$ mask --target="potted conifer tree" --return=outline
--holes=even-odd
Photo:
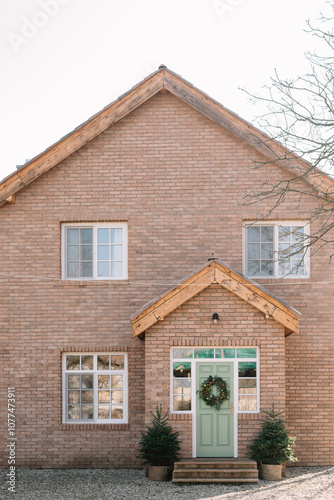
[[[179,433],[173,431],[172,427],[167,423],[169,415],[169,410],[163,416],[162,409],[162,405],[156,407],[156,414],[151,412],[153,417],[152,426],[147,428],[142,434],[141,440],[139,444],[140,454],[136,457],[142,459],[142,465],[149,465],[149,472],[148,476],[150,480],[157,481],[165,481],[170,478],[174,462],[179,460],[179,455],[180,445],[178,437]]]
[[[259,435],[248,448],[248,457],[259,464],[260,478],[266,480],[279,480],[282,476],[282,463],[298,461],[294,454],[294,446],[296,438],[288,435],[285,421],[278,417],[284,412],[275,413],[274,403],[270,411],[261,410],[268,416],[262,422],[262,427]]]

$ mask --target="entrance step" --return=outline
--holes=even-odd
[[[217,458],[211,459],[203,458],[201,459],[193,459],[183,460],[174,464],[174,468],[172,481],[175,483],[219,483],[258,483],[258,474],[257,465],[255,461],[244,459],[221,459]]]

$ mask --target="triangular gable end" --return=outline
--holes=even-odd
[[[296,157],[294,161],[278,159],[286,157],[295,157],[292,153],[288,151],[281,145],[227,109],[178,75],[169,70],[163,65],[158,70],[138,84],[129,91],[49,148],[3,180],[0,184],[0,207],[6,203],[15,203],[15,194],[19,191],[65,159],[111,126],[126,116],[160,91],[168,91],[201,113],[244,141],[271,160],[277,163],[284,168],[295,173],[303,169],[308,172],[309,165]],[[319,171],[306,179],[310,184],[326,193],[334,190],[334,181],[324,173]]]
[[[267,319],[272,319],[284,326],[286,336],[299,332],[299,319],[300,313],[272,295],[262,287],[241,275],[219,260],[213,260],[197,271],[163,294],[157,297],[144,306],[130,318],[132,322],[133,337],[143,337],[146,330],[158,322],[193,297],[212,284],[219,284],[237,296],[263,313]]]

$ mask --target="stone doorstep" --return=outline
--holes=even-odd
[[[251,469],[257,470],[257,463],[251,460],[227,459],[191,459],[189,460],[183,460],[174,463],[174,470],[182,468],[195,469],[209,468],[216,469]]]
[[[183,477],[189,477],[226,478],[239,478],[243,477],[250,478],[258,477],[257,470],[249,469],[216,469],[209,468],[205,469],[180,469],[174,470],[174,478]]]

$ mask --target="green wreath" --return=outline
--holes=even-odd
[[[203,383],[200,390],[197,391],[199,395],[200,399],[204,401],[207,406],[213,407],[217,410],[219,410],[224,400],[228,400],[230,393],[227,387],[227,383],[221,378],[217,376],[212,377],[211,374]],[[212,390],[213,386],[216,386],[218,390],[218,395],[213,395]]]

